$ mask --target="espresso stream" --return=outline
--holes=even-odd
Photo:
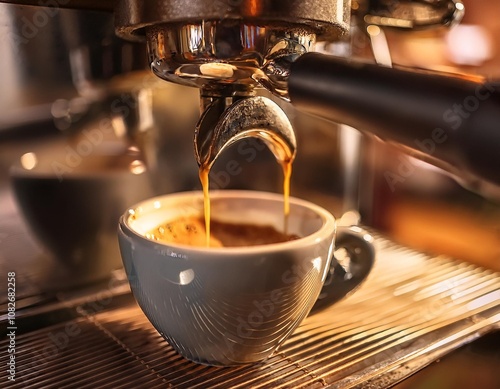
[[[195,149],[199,167],[199,178],[202,185],[204,200],[204,242],[206,247],[228,245],[213,237],[211,232],[212,224],[219,227],[224,224],[224,229],[219,228],[218,236],[221,230],[228,231],[234,230],[242,236],[253,236],[250,240],[241,239],[244,244],[234,244],[236,238],[231,239],[229,245],[256,245],[281,242],[292,239],[287,234],[290,209],[289,203],[292,166],[295,155],[295,138],[290,124],[283,112],[273,105],[269,106],[269,102],[263,101],[257,97],[248,99],[235,103],[240,108],[231,110],[225,116],[221,126],[217,123],[215,129],[198,124],[195,140]],[[254,225],[236,224],[229,226],[225,223],[216,222],[211,220],[210,196],[209,187],[209,173],[219,153],[227,146],[244,137],[257,137],[264,141],[282,167],[283,175],[283,194],[284,198],[283,219],[283,234],[273,228]],[[198,246],[202,227],[198,224],[202,221],[192,217],[188,220],[182,219],[167,222],[149,233],[148,237],[155,240],[162,240]],[[257,108],[265,108],[267,112],[275,113],[277,120],[272,116],[259,117],[254,121],[247,122],[240,117],[249,109]],[[209,142],[197,143],[205,138],[199,134],[209,135]],[[262,239],[268,233],[271,240]],[[207,150],[203,150],[206,144],[211,145]],[[230,116],[235,113],[239,121]],[[239,105],[249,103],[249,107]],[[240,124],[233,127],[234,122]],[[256,234],[249,234],[252,230]]]
[[[270,99],[260,96],[255,96],[233,99],[229,108],[227,98],[220,97],[202,97],[202,104],[203,112],[195,129],[194,145],[195,149],[195,156],[199,166],[199,177],[203,188],[206,237],[206,245],[210,247],[210,217],[209,172],[219,154],[229,146],[242,139],[252,137],[262,140],[273,154],[282,167],[284,176],[283,188],[284,196],[284,222],[283,231],[287,232],[289,208],[290,181],[292,165],[296,152],[296,140],[292,125],[285,113],[279,106]]]
[[[282,168],[283,173],[284,217],[283,230],[286,236],[288,229],[288,218],[290,211],[289,203],[290,191],[290,185],[292,169],[292,164],[295,157],[295,152],[289,142],[284,141],[282,134],[265,131],[251,130],[253,131],[246,131],[246,137],[253,136],[260,137],[273,153],[276,159]],[[217,154],[200,162],[199,177],[202,185],[204,198],[204,210],[206,237],[206,246],[210,248],[210,223],[211,219],[209,187],[209,174],[217,156]],[[238,135],[241,140],[241,133]]]
[[[263,225],[239,223],[229,223],[211,219],[209,184],[209,178],[210,166],[201,166],[199,174],[203,189],[204,199],[204,216],[186,216],[165,222],[146,234],[147,238],[158,241],[168,242],[200,247],[236,247],[262,245],[283,242],[298,239],[298,236],[287,233],[288,216],[290,211],[289,202],[292,159],[281,161],[284,178],[283,184],[284,202],[284,228],[282,233],[270,225]]]
[[[211,165],[202,165],[199,170],[199,175],[203,190],[204,198],[204,210],[205,230],[206,234],[205,239],[205,243],[207,247],[212,247],[211,230],[211,211],[210,206],[209,183],[209,174]],[[289,205],[291,173],[293,160],[291,158],[280,162],[282,167],[284,179],[283,183],[284,203],[284,221],[283,228],[284,232],[282,235],[286,237],[288,229],[288,218],[290,211]],[[281,238],[278,240],[266,242],[269,243],[275,243],[289,240],[291,239]],[[274,232],[270,235],[273,237],[280,233],[273,228]],[[265,243],[253,243],[256,244],[267,244]],[[242,226],[242,224],[238,224],[238,226]]]
[[[204,196],[204,217],[191,216],[174,219],[163,224],[146,234],[149,239],[201,247],[233,247],[250,246],[277,243],[293,240],[299,237],[287,233],[288,216],[290,211],[289,202],[292,161],[291,159],[281,163],[284,177],[283,185],[284,201],[284,232],[279,231],[272,226],[240,223],[229,223],[215,220],[211,217],[209,183],[210,166],[200,166],[199,174]]]

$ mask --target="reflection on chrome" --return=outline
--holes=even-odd
[[[222,21],[202,21],[198,24],[187,24],[180,26],[157,26],[147,30],[149,58],[152,71],[160,78],[180,84],[208,89],[224,89],[227,96],[251,93],[255,86],[262,86],[278,96],[288,99],[287,82],[290,66],[297,57],[311,50],[316,40],[316,35],[305,28],[288,31],[282,28],[247,24],[236,24]]]

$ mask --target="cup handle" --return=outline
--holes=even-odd
[[[344,249],[346,259],[341,261],[336,258],[334,253],[332,257],[329,271],[319,296],[311,311],[311,315],[329,306],[345,297],[356,289],[366,278],[370,272],[373,266],[375,257],[375,250],[373,244],[373,237],[360,227],[353,226],[351,227],[340,227],[337,232],[336,243],[336,253],[340,249]]]

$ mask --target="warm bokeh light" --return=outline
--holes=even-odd
[[[20,159],[21,164],[23,168],[27,170],[31,170],[35,168],[38,162],[38,160],[36,154],[32,152],[28,152],[28,153],[23,154]]]
[[[134,160],[130,165],[130,170],[132,173],[137,175],[142,174],[147,170],[146,166],[143,161],[138,160]]]
[[[446,37],[447,49],[449,53],[450,60],[459,65],[465,65],[478,66],[482,64],[493,57],[493,40],[487,29],[477,25],[460,25],[450,30]]]

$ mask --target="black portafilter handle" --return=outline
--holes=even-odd
[[[364,132],[368,132],[384,140],[403,146],[410,154],[447,170],[466,186],[487,196],[500,197],[500,89],[492,83],[478,83],[461,77],[438,73],[422,72],[385,67],[373,64],[356,62],[318,53],[307,53],[298,58],[292,65],[288,82],[289,93],[292,104],[300,110],[340,123],[346,124]]]

